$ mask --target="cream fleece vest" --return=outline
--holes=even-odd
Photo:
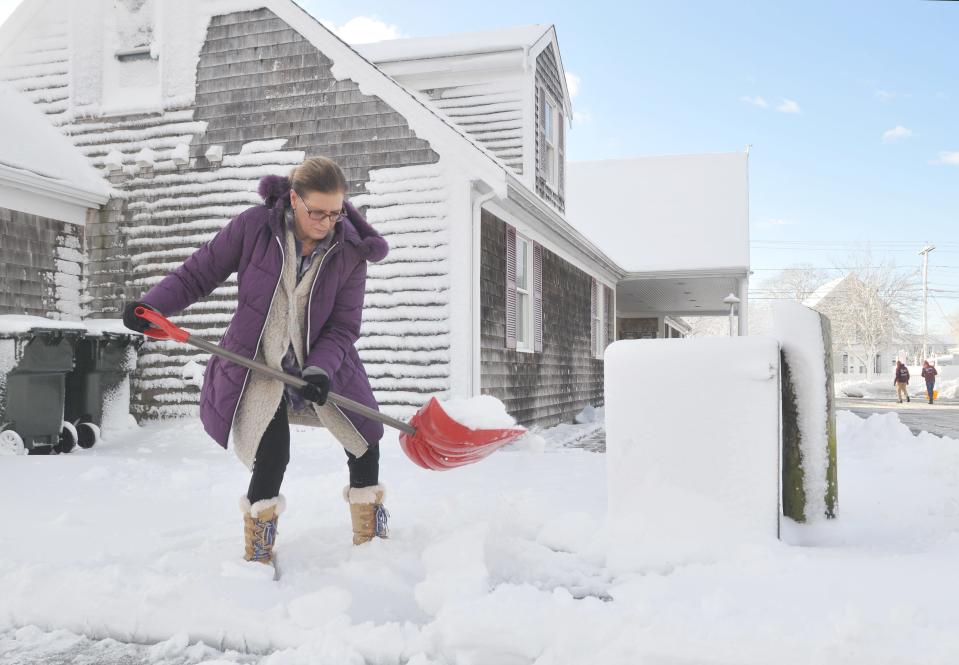
[[[326,255],[317,257],[298,283],[296,277],[298,259],[292,232],[287,230],[285,237],[284,259],[280,281],[266,321],[256,360],[282,371],[281,362],[291,343],[298,362],[302,368],[306,357],[306,312],[314,281]],[[234,453],[251,470],[259,444],[283,397],[284,383],[252,371],[240,401],[232,429]],[[334,405],[328,403],[322,407],[314,404],[307,411],[289,411],[289,423],[327,428],[349,450],[364,450],[368,445],[346,416]]]

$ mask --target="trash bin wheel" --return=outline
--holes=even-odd
[[[76,446],[78,442],[78,434],[77,430],[72,423],[63,421],[58,444],[54,445],[54,450],[58,453],[63,454],[70,453]]]
[[[18,433],[11,429],[0,431],[0,455],[25,455],[27,452],[22,438]]]
[[[87,449],[91,448],[100,441],[101,432],[99,427],[94,422],[79,422],[76,427],[78,437],[77,439],[78,445],[82,448]]]

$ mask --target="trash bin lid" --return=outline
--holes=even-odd
[[[44,332],[62,334],[73,334],[81,336],[86,335],[86,328],[82,322],[70,321],[60,321],[37,316],[25,315],[0,315],[0,338],[23,338],[32,336],[38,332]]]

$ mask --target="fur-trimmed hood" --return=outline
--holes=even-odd
[[[386,257],[389,251],[389,246],[387,242],[365,219],[352,203],[347,200],[343,204],[347,212],[348,224],[341,224],[337,231],[342,234],[345,240],[349,242],[357,248],[365,260],[373,262],[379,261]],[[279,203],[281,209],[289,208],[290,204],[289,194],[291,187],[289,179],[283,176],[270,175],[260,179],[258,191],[267,208],[275,209]]]

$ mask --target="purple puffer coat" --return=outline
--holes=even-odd
[[[216,236],[140,298],[166,316],[174,315],[213,291],[233,273],[238,273],[238,304],[229,326],[220,343],[224,348],[254,359],[280,278],[284,252],[285,210],[290,207],[290,183],[286,177],[270,176],[260,180],[259,191],[265,204],[250,208],[229,222]],[[308,304],[307,365],[323,368],[331,378],[331,390],[373,408],[378,408],[368,378],[354,345],[360,334],[368,261],[379,261],[388,254],[387,241],[372,228],[350,202],[345,203],[349,219],[336,223],[334,240],[316,276]],[[200,416],[207,433],[226,449],[233,420],[248,377],[248,369],[214,355],[207,364],[200,401]],[[378,443],[383,433],[383,424],[349,412],[344,412],[371,446]]]

